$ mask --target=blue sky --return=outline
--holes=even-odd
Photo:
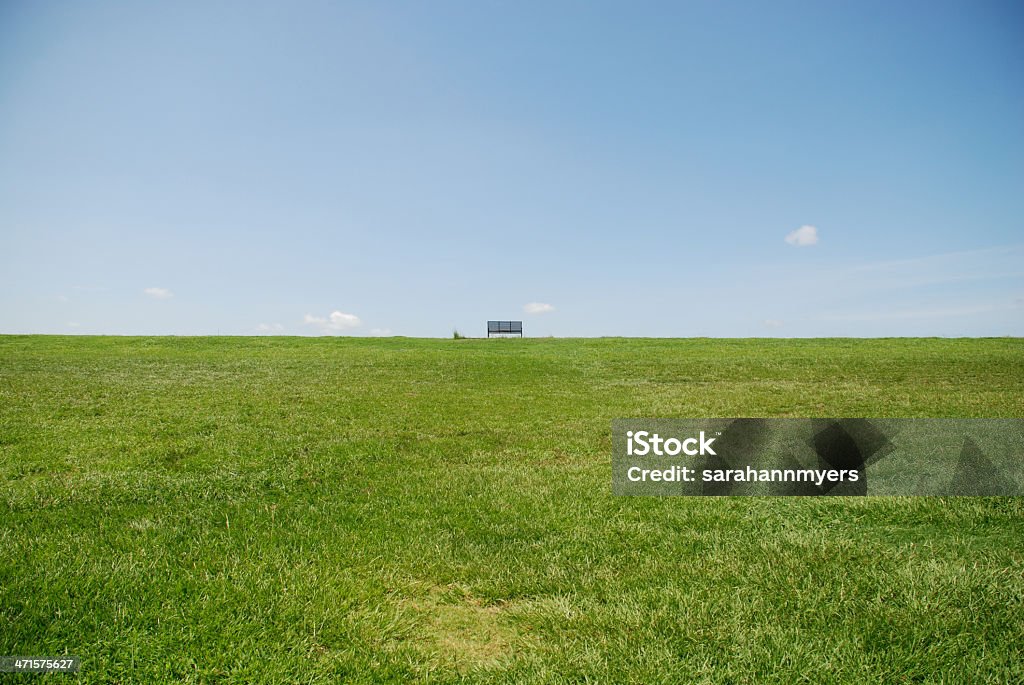
[[[5,2],[0,5],[0,333],[451,335],[451,329],[482,336],[486,319],[523,319],[527,335],[733,336],[1024,335],[1024,8],[1012,2],[395,3],[391,2]]]

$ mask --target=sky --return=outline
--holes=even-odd
[[[310,335],[483,336],[489,319],[523,320],[526,336],[1024,336],[1024,5],[1012,2],[397,2],[143,2],[4,0],[0,4],[0,333]]]

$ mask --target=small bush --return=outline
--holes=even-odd
[[[456,329],[454,330],[453,331],[453,339],[458,340],[464,339],[467,337],[462,334]]]

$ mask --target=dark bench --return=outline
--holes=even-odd
[[[513,335],[518,334],[521,338],[523,335],[522,321],[487,321],[487,329],[488,339],[492,334],[501,335]]]

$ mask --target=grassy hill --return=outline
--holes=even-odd
[[[733,416],[1024,417],[1024,339],[768,340],[565,339],[488,340],[237,338],[123,338],[0,336],[0,655],[81,655],[83,682],[569,682],[1010,682],[1024,677],[1024,504],[1019,499],[615,498],[610,489],[610,422],[614,417]]]

